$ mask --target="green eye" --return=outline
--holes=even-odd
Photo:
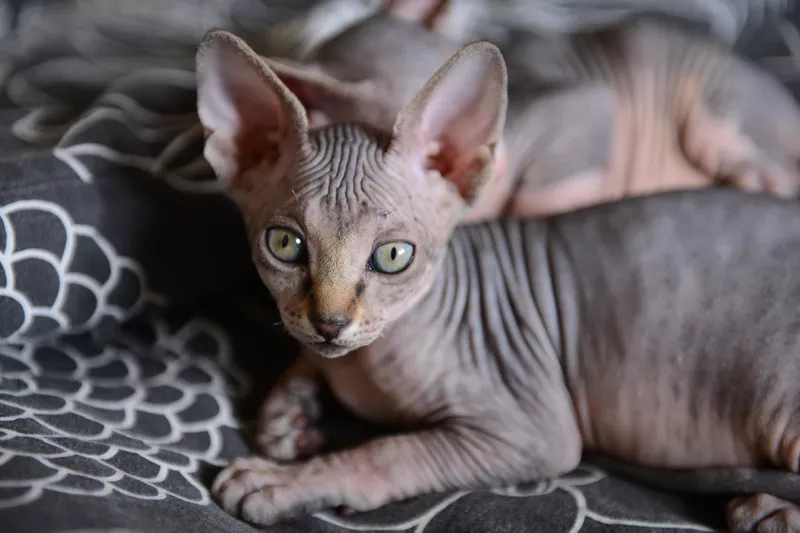
[[[411,264],[414,254],[414,247],[411,243],[400,241],[395,241],[378,246],[372,253],[369,264],[370,268],[378,272],[385,274],[396,274],[403,271]]]
[[[267,231],[267,245],[271,253],[279,260],[288,263],[297,263],[305,257],[305,246],[301,237],[296,233],[290,230],[282,228],[274,228]]]

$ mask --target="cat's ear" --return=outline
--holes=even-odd
[[[307,137],[307,116],[300,102],[255,52],[243,41],[229,32],[213,29],[206,33],[199,47],[196,58],[198,89],[197,105],[199,118],[206,132],[204,155],[218,177],[227,187],[248,189],[252,185],[241,178],[247,171],[260,164],[273,166],[285,163],[295,156]]]
[[[433,30],[437,30],[442,25],[442,19],[446,14],[449,4],[449,0],[388,0],[383,8],[384,12],[401,19],[416,23]]]
[[[465,46],[447,61],[431,78],[413,100],[402,109],[394,125],[393,139],[388,150],[401,153],[405,159],[422,167],[426,173],[433,171],[455,185],[467,203],[474,201],[481,189],[492,177],[494,171],[495,155],[505,122],[507,103],[507,76],[505,62],[498,48],[487,42],[475,42]]]
[[[308,114],[309,122],[309,127],[315,127],[333,121],[338,114],[350,109],[369,98],[373,85],[367,80],[355,82],[342,80],[326,72],[324,68],[318,65],[301,63],[281,58],[264,58],[264,60],[286,86],[299,100]]]

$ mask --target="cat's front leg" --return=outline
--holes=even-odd
[[[324,445],[324,435],[316,424],[321,415],[320,391],[324,384],[322,374],[307,353],[302,353],[298,360],[287,371],[270,391],[260,411],[255,440],[260,451],[266,456],[278,461],[291,461],[315,454]]]
[[[357,511],[371,510],[391,502],[427,493],[509,483],[553,476],[574,469],[579,458],[531,458],[527,439],[512,435],[499,435],[468,427],[442,426],[422,431],[380,438],[348,450],[312,458],[306,462],[280,465],[258,457],[237,459],[217,476],[211,492],[225,510],[254,524],[267,525],[328,508],[345,506]]]

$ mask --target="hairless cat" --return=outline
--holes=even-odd
[[[476,121],[502,93],[503,61],[496,47],[473,42],[455,55],[399,114],[391,135],[356,123],[310,127],[303,104],[243,41],[224,31],[212,30],[198,51],[198,111],[207,133],[205,155],[244,217],[258,272],[277,302],[285,328],[303,345],[304,355],[264,402],[258,444],[268,457],[238,458],[217,476],[211,491],[225,509],[260,525],[342,504],[358,511],[428,492],[511,483],[556,476],[575,468],[584,450],[601,453],[631,465],[686,472],[702,491],[720,487],[748,495],[732,500],[727,514],[732,531],[800,531],[799,424],[800,323],[792,314],[800,293],[800,210],[792,200],[714,188],[639,196],[544,218],[487,222],[458,227],[460,218],[494,173],[497,120]],[[315,456],[319,442],[317,394],[325,382],[344,405],[365,419],[396,425],[401,432],[337,452]],[[443,101],[470,108],[470,128]],[[774,482],[757,474],[768,466],[783,474]],[[454,91],[450,83],[469,79],[483,81]]]
[[[636,20],[599,30],[551,37],[522,36],[504,51],[507,75],[499,68],[486,70],[482,65],[453,71],[440,81],[439,97],[462,129],[486,130],[496,137],[498,156],[495,179],[464,217],[463,223],[496,218],[502,214],[521,217],[540,216],[633,195],[673,189],[724,185],[794,197],[800,188],[800,109],[788,91],[771,75],[737,57],[722,45],[666,21]],[[419,11],[404,15],[412,21],[399,19],[395,10],[365,19],[322,44],[303,64],[272,58],[266,62],[307,109],[312,127],[328,123],[363,123],[390,134],[398,114],[460,47],[454,42],[427,28],[436,17],[436,2],[428,1],[435,14]]]
[[[599,27],[617,22],[632,14],[645,12],[670,16],[708,25],[713,35],[727,43],[732,43],[740,35],[746,24],[781,15],[790,11],[796,4],[796,0],[698,0],[594,0],[590,2],[569,0],[316,0],[312,6],[301,14],[271,28],[266,37],[270,51],[282,57],[303,58],[331,36],[381,10],[391,11],[403,18],[411,20],[425,20],[438,31],[462,43],[478,40],[488,40],[496,44],[507,44],[516,31],[534,31],[538,33],[566,32]]]

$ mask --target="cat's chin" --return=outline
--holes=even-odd
[[[356,348],[346,347],[326,342],[317,342],[315,343],[310,343],[306,344],[307,348],[319,355],[325,358],[331,359],[341,357],[354,350]]]

